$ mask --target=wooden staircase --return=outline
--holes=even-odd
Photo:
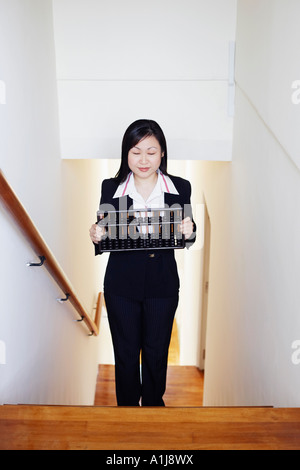
[[[0,406],[0,450],[86,450],[121,451],[180,451],[185,454],[197,456],[197,450],[300,450],[300,409],[248,408],[202,408],[204,375],[196,368],[172,365],[168,369],[167,391],[164,397],[166,408],[119,408],[115,405],[114,366],[100,366],[95,397],[95,407],[53,406]],[[111,452],[107,455],[114,456]]]
[[[116,408],[114,384],[114,366],[100,366],[94,407],[38,406],[0,406],[0,450],[110,450],[126,451],[135,450],[184,451],[209,450],[300,450],[300,409],[246,408],[202,408],[203,375],[195,367],[170,366],[168,370],[168,383],[165,398],[166,408],[141,407],[131,408]]]
[[[300,409],[248,408],[141,408],[37,406],[1,406],[0,411],[0,450],[167,450],[179,450],[189,452],[196,450],[300,450]]]

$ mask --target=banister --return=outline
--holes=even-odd
[[[37,256],[46,258],[43,265],[56,282],[65,295],[67,292],[69,296],[68,300],[72,305],[81,317],[91,333],[96,336],[99,334],[99,328],[89,315],[76,294],[70,282],[38,230],[20,201],[8,183],[1,169],[0,170],[0,200],[5,208],[12,217],[22,233],[32,248],[35,252]]]
[[[95,322],[98,328],[99,330],[99,327],[100,321],[102,308],[105,304],[104,295],[101,291],[98,295],[97,305],[96,307]]]

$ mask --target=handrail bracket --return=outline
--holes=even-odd
[[[43,266],[43,265],[46,260],[45,256],[39,256],[40,262],[41,263],[30,263],[30,262],[25,265],[28,267],[39,267]]]
[[[56,299],[59,303],[67,302],[69,300],[70,296],[71,295],[67,293],[66,295],[65,293],[66,297],[67,298],[58,299],[60,298]]]

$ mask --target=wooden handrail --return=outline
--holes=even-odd
[[[105,304],[104,295],[101,291],[98,295],[95,318],[95,324],[97,325],[98,331],[99,329],[102,309]]]
[[[59,264],[23,206],[5,178],[3,173],[0,169],[0,199],[5,208],[12,217],[32,248],[35,252],[37,256],[43,256],[46,258],[44,266],[56,282],[60,288],[65,294],[69,294],[69,301],[83,320],[91,333],[96,336],[99,334],[99,328],[89,315],[76,295],[72,286]]]

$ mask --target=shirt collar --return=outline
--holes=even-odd
[[[157,182],[149,199],[157,196],[163,193],[166,193],[178,195],[179,194],[174,184],[169,176],[165,175],[158,169],[158,178]],[[125,196],[130,196],[130,197],[134,196],[137,192],[135,187],[133,174],[131,171],[125,181],[118,186],[117,190],[112,198],[117,198]]]

